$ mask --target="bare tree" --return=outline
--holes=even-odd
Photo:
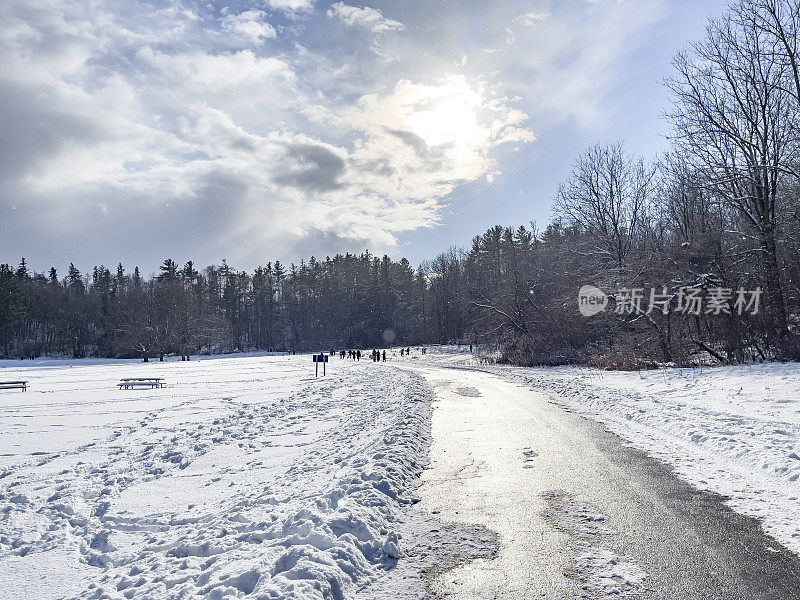
[[[774,37],[755,25],[752,15],[742,11],[731,11],[719,20],[709,22],[706,40],[692,45],[689,51],[679,53],[674,62],[677,74],[666,83],[674,95],[674,107],[669,116],[673,124],[677,149],[700,172],[703,185],[740,214],[745,225],[758,239],[757,251],[768,298],[771,338],[781,356],[794,355],[792,336],[789,330],[777,250],[777,204],[792,156],[798,147],[795,123],[797,104],[786,90],[787,65],[774,59],[781,46]]]
[[[556,212],[572,224],[583,228],[595,242],[595,252],[605,257],[621,269],[634,241],[635,234],[644,221],[654,170],[645,166],[644,161],[627,157],[621,143],[591,146],[579,156],[567,181],[559,187],[555,202]]]
[[[743,0],[732,8],[738,21],[758,30],[771,42],[769,58],[781,64],[784,69],[785,80],[781,88],[793,97],[796,102],[800,105],[800,0]]]

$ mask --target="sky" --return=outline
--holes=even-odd
[[[555,191],[581,149],[600,141],[623,141],[630,153],[652,158],[665,149],[668,126],[660,116],[670,100],[661,82],[669,74],[672,55],[702,34],[707,18],[722,13],[724,2],[708,0],[374,0],[350,3],[318,0],[233,0],[226,2],[99,0],[2,0],[0,16],[0,261],[16,265],[22,256],[39,273],[55,265],[61,275],[70,261],[84,271],[101,264],[153,271],[166,258],[203,265],[222,262],[245,270],[278,259],[285,263],[366,250],[417,264],[452,246],[467,246],[473,236],[496,224],[547,226]]]

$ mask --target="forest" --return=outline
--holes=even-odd
[[[275,260],[246,273],[223,263],[202,268],[166,258],[156,274],[145,276],[136,268],[98,266],[83,274],[72,264],[66,274],[32,272],[23,258],[0,265],[0,355],[7,357],[51,355],[159,358],[170,355],[252,350],[311,350],[447,343],[477,343],[500,349],[503,360],[521,365],[578,363],[621,369],[674,365],[720,364],[800,359],[800,3],[795,0],[738,0],[720,19],[709,21],[705,37],[674,56],[672,76],[664,82],[672,102],[664,117],[669,126],[669,150],[655,158],[630,155],[622,141],[601,142],[582,151],[552,199],[553,220],[545,226],[495,226],[474,238],[468,248],[452,248],[417,267],[367,252],[304,260],[287,266]],[[579,288],[591,284],[608,293],[608,309],[592,316],[581,316],[578,301]],[[750,293],[744,311],[741,292]],[[698,301],[691,311],[686,298]]]

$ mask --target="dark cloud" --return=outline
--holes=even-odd
[[[370,162],[362,161],[352,161],[353,166],[359,170],[368,173],[382,177],[389,177],[394,175],[397,173],[397,169],[388,158],[382,157]]]
[[[427,144],[422,137],[413,132],[405,130],[387,128],[386,131],[399,139],[414,150],[419,157],[424,161],[428,170],[440,170],[444,165],[444,161],[447,151],[453,145],[445,144],[432,147]]]
[[[355,238],[351,236],[342,236],[332,232],[311,228],[306,231],[305,235],[289,240],[286,246],[286,256],[293,257],[299,256],[305,258],[312,256],[321,261],[329,256],[333,258],[336,254],[355,253],[360,253],[370,248],[370,241],[365,238]]]
[[[0,182],[6,183],[19,178],[35,167],[40,161],[59,154],[66,145],[73,143],[85,143],[95,141],[102,137],[102,130],[98,124],[84,117],[63,112],[46,100],[47,95],[9,83],[0,83]]]
[[[422,137],[410,131],[397,129],[391,129],[387,128],[386,131],[397,137],[406,144],[415,150],[420,158],[427,159],[431,156],[431,152],[429,147]]]
[[[163,259],[169,257],[179,261],[193,260],[198,264],[210,264],[232,255],[232,250],[238,250],[228,238],[248,210],[247,187],[225,173],[212,172],[199,181],[196,196],[190,199],[155,198],[131,191],[126,193],[111,187],[99,190],[90,198],[77,198],[68,203],[73,207],[62,219],[61,226],[43,217],[47,214],[47,202],[41,203],[38,211],[13,209],[0,203],[2,229],[0,240],[0,262],[16,263],[20,257],[26,257],[33,268],[43,270],[52,265],[62,272],[71,261],[85,271],[99,263],[114,264],[120,262],[133,269],[133,260],[146,272],[154,270]],[[76,236],[76,227],[82,231]]]
[[[345,173],[345,163],[342,158],[324,146],[305,143],[293,143],[285,145],[288,152],[288,165],[282,165],[286,170],[275,174],[274,180],[277,184],[313,191],[332,191],[344,187],[339,178]]]

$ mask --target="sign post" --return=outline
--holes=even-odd
[[[329,357],[323,353],[313,355],[313,361],[315,364],[315,377],[319,376],[318,375],[318,367],[319,363],[323,363],[323,376],[327,375],[326,374],[326,365]]]

